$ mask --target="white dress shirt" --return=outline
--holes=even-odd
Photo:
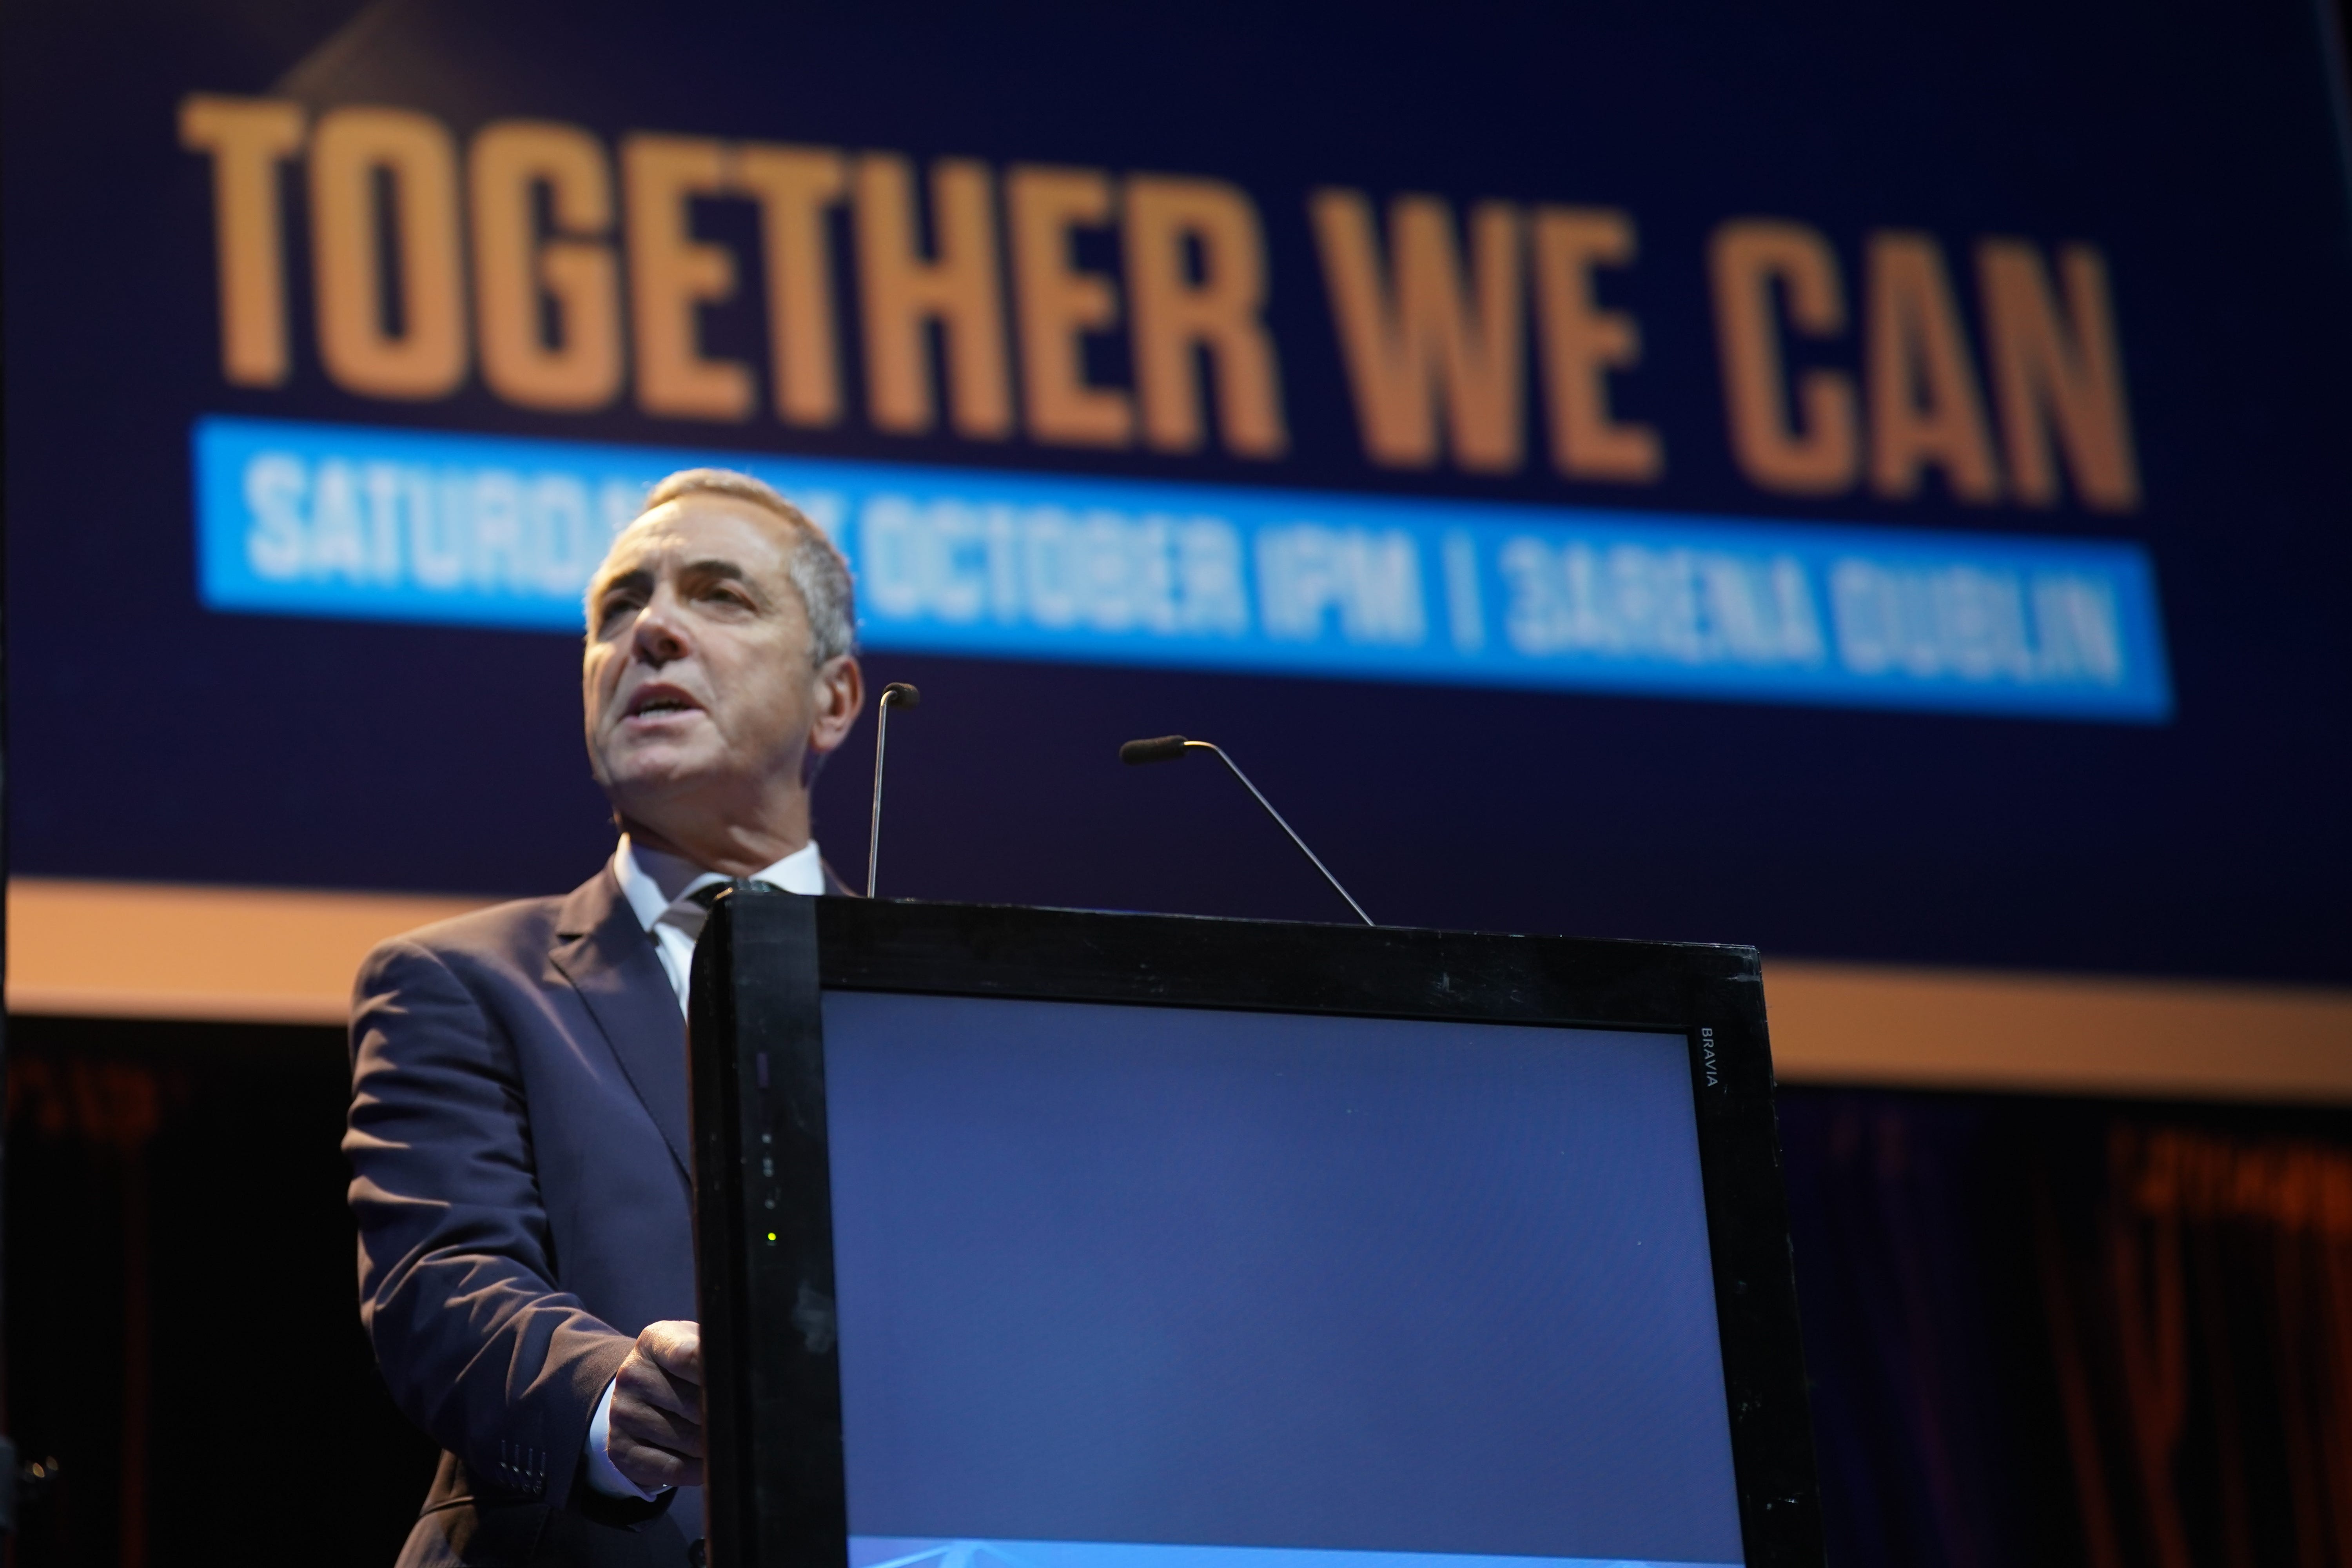
[[[730,879],[706,871],[686,860],[635,845],[624,835],[613,858],[613,869],[624,895],[641,925],[655,938],[657,952],[683,1012],[687,1005],[692,952],[708,916],[705,908],[690,900],[693,892]],[[813,840],[751,878],[769,883],[784,891],[818,896],[825,891],[824,870],[817,844]]]
[[[687,1008],[693,950],[709,913],[690,899],[693,892],[730,879],[703,869],[684,859],[633,844],[625,834],[614,853],[612,868],[625,899],[654,943],[682,1013]],[[636,1486],[619,1471],[606,1452],[614,1384],[608,1384],[596,1406],[585,1442],[589,1484],[605,1495],[653,1500],[667,1488],[649,1491]],[[824,869],[817,844],[814,840],[752,876],[787,892],[816,895],[825,892]]]

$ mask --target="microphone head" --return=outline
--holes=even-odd
[[[1181,734],[1131,741],[1123,744],[1118,751],[1121,762],[1129,765],[1140,765],[1174,760],[1183,755],[1189,740]]]
[[[895,698],[895,705],[904,709],[910,709],[919,704],[920,697],[919,689],[913,685],[903,682],[891,682],[884,688],[880,700],[883,704],[892,704]]]

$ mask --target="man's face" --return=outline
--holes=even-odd
[[[788,575],[786,526],[749,503],[719,495],[695,493],[651,510],[621,534],[592,585],[583,676],[586,736],[596,778],[622,814],[677,836],[667,821],[681,812],[720,815],[750,826],[781,798],[801,796],[803,758],[812,743],[827,750],[846,733],[846,721],[835,726],[825,677],[846,660],[814,669],[807,613]]]

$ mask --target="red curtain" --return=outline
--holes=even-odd
[[[2093,1567],[2295,1564],[2299,1568],[2352,1565],[2352,1151],[2305,1138],[2253,1138],[2119,1120],[2106,1136],[2107,1179],[2084,1247],[2071,1247],[2047,1198],[2037,1216],[2054,1363],[2087,1556]]]

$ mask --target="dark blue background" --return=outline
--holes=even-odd
[[[1741,1558],[1686,1047],[1678,1036],[837,993],[824,1006],[851,1531],[859,1535],[1187,1543],[1719,1563]]]
[[[928,701],[899,728],[887,890],[919,895],[1320,918],[1342,911],[1227,781],[1181,769],[1127,774],[1110,754],[1129,735],[1182,730],[1227,742],[1380,919],[1435,924],[1757,942],[1770,953],[2333,981],[2351,979],[2343,773],[2352,744],[2352,240],[2326,39],[2304,0],[1748,7],[1684,4],[1423,8],[662,6],[31,0],[8,10],[5,72],[11,831],[20,873],[503,893],[569,887],[610,843],[577,740],[574,647],[559,637],[205,616],[195,603],[185,434],[203,411],[879,457],[2143,540],[2158,563],[2179,713],[2162,729],[1371,686],[879,657],[874,677],[919,681]],[[176,146],[176,102],[192,89],[425,108],[463,133],[490,118],[541,114],[591,124],[1202,174],[1245,184],[1265,216],[1293,455],[1274,466],[835,433],[516,412],[478,388],[419,407],[355,400],[323,384],[296,264],[294,382],[270,393],[230,390],[218,376],[207,161]],[[2128,518],[1853,500],[1796,505],[1755,492],[1728,460],[1703,270],[1705,235],[1724,218],[1762,212],[1812,223],[1838,243],[1851,279],[1870,228],[1927,228],[1958,265],[1983,233],[2099,243],[2110,261],[2147,501]],[[1664,431],[1668,479],[1648,489],[1567,484],[1535,462],[1514,479],[1380,475],[1361,459],[1301,203],[1317,184],[1625,205],[1640,226],[1642,262],[1603,289],[1642,320],[1646,362],[1619,382],[1619,409]],[[819,836],[844,869],[862,858],[866,763],[849,757],[819,789]],[[711,351],[761,361],[756,286],[709,323]],[[751,253],[749,217],[713,213],[709,231]],[[299,251],[308,221],[289,179],[289,243]]]

